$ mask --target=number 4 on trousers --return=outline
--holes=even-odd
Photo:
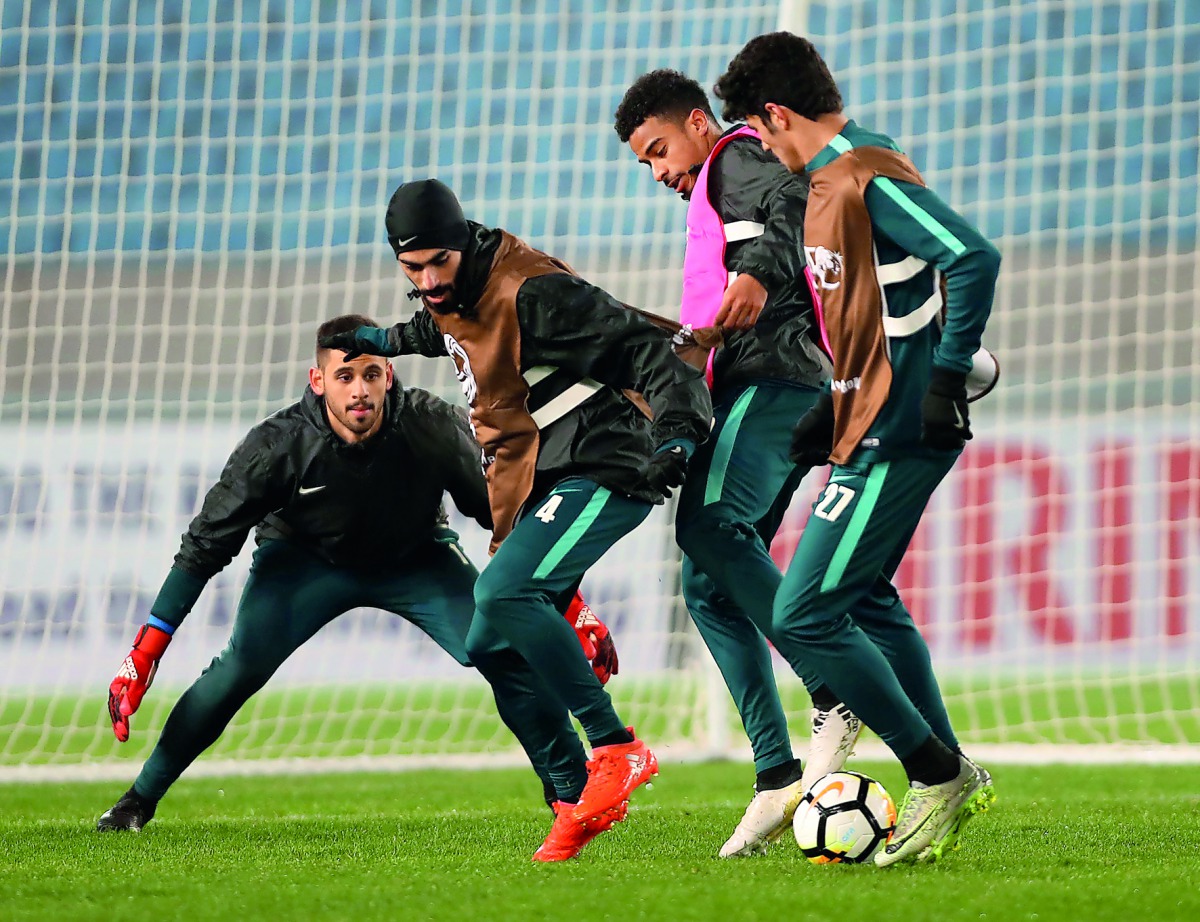
[[[548,524],[554,521],[555,517],[555,513],[562,501],[562,496],[554,493],[547,501],[535,514],[535,517],[544,523]]]

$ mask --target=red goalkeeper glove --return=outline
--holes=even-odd
[[[131,651],[125,659],[120,670],[110,685],[108,700],[108,708],[115,736],[121,743],[128,740],[130,731],[129,718],[139,707],[143,697],[151,685],[160,660],[171,639],[171,635],[147,623],[139,630]]]
[[[606,684],[611,676],[619,673],[619,662],[616,647],[608,628],[594,613],[584,601],[577,591],[564,615],[576,632],[584,653],[601,684]]]

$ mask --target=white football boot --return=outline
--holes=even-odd
[[[852,753],[863,726],[861,720],[851,712],[845,704],[840,704],[829,710],[813,708],[811,736],[808,756],[805,762],[801,781],[802,791],[806,791],[824,775],[841,770]]]
[[[756,792],[734,832],[720,850],[719,857],[723,858],[752,856],[766,853],[769,846],[787,832],[804,793],[803,780],[798,780],[780,789]]]
[[[880,868],[904,861],[936,861],[956,847],[963,827],[973,816],[987,811],[995,796],[990,774],[960,755],[960,773],[949,782],[929,786],[913,783],[909,788],[899,809],[895,830],[884,850],[875,855],[875,864]]]

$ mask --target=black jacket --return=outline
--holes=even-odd
[[[764,226],[760,236],[727,245],[724,260],[729,271],[750,274],[768,290],[767,302],[754,328],[727,335],[725,347],[717,352],[714,362],[714,379],[718,390],[750,381],[779,380],[816,388],[829,379],[832,365],[819,343],[820,335],[810,291],[804,273],[803,229],[808,190],[807,177],[792,174],[752,136],[730,140],[718,155],[709,172],[709,199],[724,224],[747,220]]]
[[[206,581],[218,572],[240,551],[250,530],[258,525],[257,540],[283,538],[301,544],[332,563],[354,569],[371,569],[396,564],[434,540],[446,520],[442,493],[448,491],[460,511],[490,529],[491,517],[478,451],[464,413],[426,391],[395,386],[387,393],[381,430],[363,442],[349,445],[336,435],[327,422],[323,399],[308,389],[299,402],[281,410],[254,426],[232,453],[217,483],[208,491],[199,514],[191,522],[175,558],[175,568]],[[171,621],[168,612],[154,613]]]
[[[541,429],[534,486],[528,502],[536,502],[558,482],[569,477],[585,477],[626,496],[662,503],[662,495],[645,484],[642,469],[647,458],[670,439],[687,439],[698,445],[706,439],[711,427],[711,402],[701,373],[675,356],[669,335],[625,307],[608,293],[576,276],[564,273],[543,275],[526,280],[517,292],[516,306],[521,338],[521,373],[540,365],[559,369],[531,387],[528,410],[533,414],[584,378],[605,385],[578,407]],[[459,309],[468,315],[481,294],[500,240],[500,232],[468,221],[472,235],[455,283]],[[420,309],[411,320],[392,328],[391,338],[403,353],[446,356],[446,345],[430,313]],[[654,413],[653,424],[620,392],[626,388],[643,394]]]

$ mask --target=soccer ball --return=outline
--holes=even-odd
[[[896,809],[894,801],[878,781],[856,772],[842,771],[825,775],[809,788],[794,816],[793,829],[798,844],[806,857],[813,863],[859,863],[868,861],[889,838],[895,827]]]

